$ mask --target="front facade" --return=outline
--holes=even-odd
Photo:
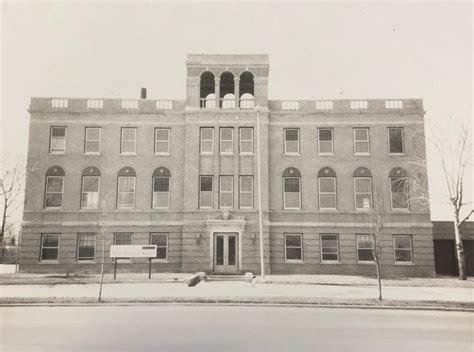
[[[260,255],[258,158],[260,154],[260,175],[265,271],[269,273],[342,274],[375,274],[371,253],[374,241],[370,234],[377,214],[383,224],[382,261],[386,275],[417,276],[434,276],[433,239],[428,205],[418,200],[427,191],[413,186],[411,176],[426,179],[426,170],[412,161],[425,159],[423,108],[421,100],[355,100],[271,101],[267,95],[269,64],[267,55],[187,55],[187,100],[114,99],[31,98],[28,166],[34,170],[27,179],[20,265],[22,271],[44,271],[95,272],[99,270],[104,245],[106,270],[112,270],[113,262],[109,255],[109,244],[157,244],[157,258],[152,259],[152,270],[166,272],[260,272]],[[149,266],[147,259],[120,259],[120,270],[143,271]]]

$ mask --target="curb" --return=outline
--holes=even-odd
[[[259,302],[242,300],[238,301],[214,300],[205,300],[185,301],[181,300],[169,301],[152,300],[148,301],[124,301],[114,302],[60,302],[56,303],[52,302],[34,302],[30,303],[26,302],[18,303],[0,303],[0,307],[83,307],[128,306],[236,306],[241,307],[243,306],[256,307],[318,308],[349,309],[393,310],[424,311],[468,312],[474,314],[474,308],[462,307],[434,306],[421,306],[415,305],[411,306],[393,305],[381,305],[353,303],[316,303],[280,302]]]

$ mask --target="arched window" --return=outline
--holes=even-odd
[[[221,107],[229,109],[235,107],[235,94],[234,75],[230,72],[223,72],[220,77],[220,91]]]
[[[170,172],[167,168],[163,167],[158,167],[153,173],[153,188],[152,207],[155,209],[168,209],[170,201],[170,180],[171,176]]]
[[[354,184],[354,196],[355,208],[358,210],[368,210],[372,208],[372,178],[370,170],[364,167],[360,167],[355,170],[353,174]]]
[[[83,170],[82,177],[81,203],[81,208],[86,209],[97,209],[99,205],[99,198],[100,178],[101,174],[98,168],[94,167],[88,167]]]
[[[328,167],[323,167],[318,173],[319,204],[319,208],[324,210],[329,209],[333,210],[337,208],[337,195],[336,178],[336,174],[334,170]]]
[[[118,180],[117,203],[117,209],[127,209],[134,208],[135,204],[136,177],[136,173],[134,169],[130,167],[123,167],[118,174]]]
[[[200,108],[215,108],[215,77],[213,73],[209,71],[205,71],[207,72],[202,73],[200,80]]]
[[[239,88],[240,102],[240,109],[250,109],[254,107],[254,77],[251,72],[245,71],[240,76],[240,84]]]
[[[61,208],[63,199],[64,185],[65,172],[61,167],[57,166],[53,166],[48,169],[46,173],[46,182],[44,204],[44,208]]]
[[[397,167],[391,170],[389,176],[390,180],[391,202],[391,209],[409,209],[409,199],[408,174],[403,168]]]
[[[291,210],[292,209],[301,209],[301,174],[298,169],[291,167],[285,170],[283,174],[283,208]]]

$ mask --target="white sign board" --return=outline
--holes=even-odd
[[[153,258],[157,256],[157,245],[111,245],[110,250],[110,258],[121,258],[138,257]]]

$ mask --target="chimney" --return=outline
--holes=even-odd
[[[147,97],[147,89],[145,88],[141,88],[141,99],[146,99]]]

